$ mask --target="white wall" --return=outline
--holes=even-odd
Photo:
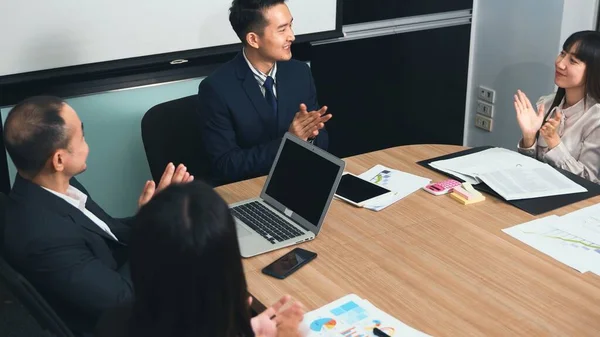
[[[563,8],[563,17],[561,29],[561,35],[560,42],[561,46],[564,41],[574,32],[582,30],[594,30],[596,26],[596,18],[598,11],[598,0],[565,0]]]
[[[94,1],[72,0],[0,0],[0,41],[2,45],[0,55],[0,76],[47,69],[181,51],[240,43],[230,25],[228,15],[231,0],[110,0]],[[300,35],[336,30],[337,0],[289,0],[288,4],[294,18],[294,32]]]
[[[514,149],[521,135],[515,116],[512,98],[517,89],[521,89],[529,96],[533,103],[542,95],[548,94],[554,91],[554,61],[565,39],[575,31],[595,28],[598,0],[474,0],[474,5],[466,112],[464,144],[468,146],[494,145]],[[477,98],[477,89],[480,84],[496,91],[495,107],[492,133],[474,127]]]

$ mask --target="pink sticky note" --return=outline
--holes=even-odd
[[[453,188],[453,192],[457,193],[459,195],[464,198],[464,199],[469,200],[474,198],[470,193],[463,188],[459,186]]]

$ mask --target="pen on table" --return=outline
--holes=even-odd
[[[373,328],[373,334],[374,332],[375,336],[382,337],[391,337],[386,333],[376,327]]]

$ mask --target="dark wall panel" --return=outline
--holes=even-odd
[[[318,92],[320,104],[327,105],[334,118],[326,124],[330,134],[330,152],[342,157],[400,145],[424,143],[462,144],[464,122],[470,34],[471,25],[459,26],[315,46],[312,51],[311,65]]]
[[[420,15],[459,10],[470,9],[473,7],[473,0],[375,0],[371,1],[359,0],[344,0],[343,5],[343,24],[350,24],[374,21]]]

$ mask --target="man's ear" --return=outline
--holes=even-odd
[[[51,165],[54,170],[58,172],[62,172],[65,168],[65,154],[66,154],[64,150],[57,150],[52,156],[50,160],[51,160]]]
[[[253,32],[249,32],[246,36],[246,42],[248,46],[254,48],[254,49],[258,49],[259,47],[259,42],[260,38],[257,33]]]

